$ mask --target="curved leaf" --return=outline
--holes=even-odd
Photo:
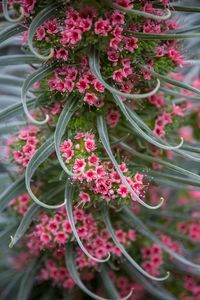
[[[12,184],[1,194],[0,199],[0,213],[3,210],[10,200],[11,200],[18,196],[22,193],[26,191],[25,183],[24,178],[25,177],[20,177],[17,181]]]
[[[147,93],[141,94],[132,94],[124,93],[114,88],[105,81],[102,76],[100,72],[100,67],[99,56],[97,51],[93,46],[90,50],[89,55],[89,62],[90,68],[95,77],[103,84],[105,88],[109,90],[110,92],[120,96],[125,97],[129,99],[143,99],[149,97],[153,95],[159,90],[160,86],[160,82],[157,78],[157,84],[155,88],[151,91]]]
[[[166,13],[162,15],[156,15],[149,13],[147,13],[141,10],[131,9],[126,8],[122,6],[118,5],[114,3],[111,5],[116,9],[124,12],[131,15],[141,16],[142,17],[151,19],[156,20],[166,20],[170,18],[171,16],[171,11],[168,9],[166,9]]]
[[[47,60],[53,57],[54,53],[54,49],[52,48],[47,56],[39,54],[35,49],[33,45],[33,42],[34,36],[38,28],[46,21],[51,17],[56,15],[56,9],[61,5],[57,3],[54,4],[51,4],[49,5],[38,13],[32,21],[29,28],[28,33],[28,45],[32,53],[38,58],[42,60]]]
[[[24,11],[22,7],[20,7],[20,16],[16,18],[15,19],[10,17],[8,10],[8,0],[2,0],[2,4],[3,12],[5,17],[9,22],[13,22],[13,23],[21,21],[24,17]]]
[[[123,246],[118,240],[116,236],[112,226],[110,220],[108,212],[107,211],[103,218],[104,221],[108,231],[111,236],[114,243],[126,258],[132,266],[136,268],[140,273],[152,280],[161,281],[166,280],[169,276],[169,272],[167,272],[167,275],[163,277],[159,278],[151,275],[141,268],[135,261],[127,252]]]
[[[113,299],[120,299],[120,297],[114,285],[109,276],[107,267],[104,265],[102,265],[101,268],[100,273],[99,273],[103,284],[108,295],[110,297]],[[129,299],[131,296],[133,292],[133,289],[131,289],[130,293],[125,297],[122,299]]]
[[[91,292],[83,283],[80,278],[76,268],[74,254],[72,243],[68,243],[66,248],[65,261],[66,265],[70,275],[81,290],[83,290],[86,294],[94,299],[99,300],[110,300],[103,297],[101,297]],[[121,298],[118,300],[124,300],[129,298],[126,297],[125,298]],[[117,300],[117,298],[113,299],[111,300]]]
[[[39,206],[35,203],[33,203],[30,207],[26,213],[23,217],[15,233],[14,237],[11,236],[11,242],[9,245],[10,248],[12,248],[21,238],[26,232],[30,226],[32,222],[34,217],[42,210],[41,206]]]
[[[200,269],[200,265],[193,263],[189,261],[185,258],[179,254],[175,252],[168,247],[162,242],[161,243],[160,239],[155,236],[145,225],[128,207],[124,207],[123,210],[122,216],[124,216],[123,219],[125,222],[129,222],[128,224],[130,225],[129,219],[130,220],[135,224],[137,230],[143,235],[154,242],[155,243],[156,243],[166,252],[178,261],[190,267],[196,268]]]
[[[193,33],[189,34],[183,33],[163,33],[165,34],[160,33],[156,34],[152,33],[148,33],[136,32],[129,30],[127,30],[127,32],[132,34],[135,37],[140,38],[144,40],[169,40],[186,39],[191,38],[200,37],[200,33]]]
[[[60,146],[62,139],[63,136],[66,130],[68,124],[70,120],[76,111],[78,110],[79,106],[77,102],[77,99],[71,95],[69,98],[69,101],[67,101],[61,114],[58,120],[55,131],[54,136],[55,149],[56,151],[57,157],[63,170],[70,176],[75,177],[73,176],[78,176],[78,174],[75,174],[68,169],[62,158],[60,151]]]
[[[176,149],[181,147],[183,143],[183,138],[178,146],[168,146],[164,144],[162,144],[158,142],[150,136],[147,134],[139,127],[138,122],[135,122],[135,121],[129,113],[130,109],[124,105],[122,99],[121,101],[120,97],[114,94],[113,95],[114,99],[117,105],[119,106],[125,117],[129,122],[137,134],[142,137],[150,143],[162,149],[169,150],[171,150]],[[151,132],[153,136],[153,132],[151,130]],[[155,138],[157,138],[156,136],[155,134]]]
[[[176,165],[164,160],[158,159],[157,158],[152,156],[146,155],[137,151],[123,142],[119,142],[120,145],[127,151],[135,156],[140,158],[145,161],[153,163],[158,163],[175,172],[177,172],[185,176],[186,175],[195,179],[200,180],[200,176],[186,169],[180,167]]]
[[[126,178],[120,168],[112,152],[109,142],[106,125],[104,120],[103,117],[104,116],[97,116],[97,127],[100,139],[109,157],[118,173],[123,183],[127,188],[131,194],[132,195],[133,195],[137,202],[138,202],[145,207],[151,209],[156,209],[160,207],[163,203],[164,199],[162,198],[161,197],[161,202],[156,206],[153,207],[147,204],[143,201],[140,198],[134,191],[131,187],[129,183],[127,182]]]
[[[123,267],[125,271],[129,274],[131,278],[136,279],[150,294],[154,296],[158,299],[163,300],[178,300],[166,290],[160,286],[155,285],[155,284],[150,281],[149,281],[143,276],[132,266],[127,262],[126,261],[123,263]]]
[[[34,284],[36,275],[37,273],[37,267],[36,260],[35,260],[31,263],[29,263],[27,270],[26,270],[24,275],[21,281],[21,282],[17,296],[17,300],[26,300],[30,299],[30,294]]]
[[[24,111],[26,115],[30,120],[32,122],[35,124],[40,125],[42,125],[48,122],[49,118],[49,117],[47,114],[45,120],[41,121],[38,121],[33,118],[29,112],[28,109],[26,101],[26,95],[29,90],[30,87],[36,82],[42,79],[46,76],[52,73],[53,69],[54,71],[56,67],[55,65],[50,65],[52,66],[45,66],[28,76],[23,85],[22,88],[21,96],[21,100],[23,105]]]
[[[26,187],[29,194],[34,201],[40,206],[50,209],[56,209],[61,207],[65,205],[65,202],[61,204],[57,205],[48,205],[43,202],[36,197],[33,193],[31,189],[31,183],[32,177],[34,173],[40,165],[42,163],[55,151],[54,145],[53,138],[51,137],[40,147],[31,159],[26,169],[25,176]]]
[[[17,24],[18,25],[12,25],[8,27],[7,27],[0,31],[0,44],[2,43],[8,39],[16,35],[25,31],[27,29],[21,25]]]
[[[76,228],[74,221],[72,207],[72,203],[73,199],[74,189],[71,184],[67,184],[66,187],[65,192],[65,196],[66,210],[69,222],[72,229],[77,242],[82,251],[84,252],[87,257],[95,261],[100,263],[108,261],[110,258],[110,253],[107,258],[103,259],[98,259],[91,255],[86,248],[85,248],[80,239],[77,231]]]
[[[24,113],[23,105],[20,103],[18,103],[11,106],[10,106],[2,111],[0,111],[0,121],[6,120],[6,119],[14,117],[18,115],[20,115]],[[27,107],[30,109],[34,108],[36,105],[36,100],[34,99],[30,99],[32,100],[27,101]]]
[[[158,178],[159,179],[164,178],[168,180],[173,182],[174,183],[176,182],[194,186],[200,187],[200,181],[194,180],[195,179],[191,180],[190,178],[185,178],[181,177],[166,173],[164,173],[157,171],[152,170],[150,171],[149,172],[150,175],[154,176],[154,178]]]
[[[146,70],[145,71],[151,74],[157,78],[161,79],[161,80],[170,84],[174,86],[188,90],[195,93],[195,94],[200,95],[200,89],[198,89],[188,84],[175,80],[169,78],[168,76],[162,75],[152,70],[147,69],[145,66],[141,66],[141,67]]]
[[[24,55],[18,54],[16,55],[12,55],[0,56],[0,66],[16,65],[21,64],[37,64],[41,63],[41,60],[32,55]]]

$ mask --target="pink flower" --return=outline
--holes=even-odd
[[[99,19],[100,20],[96,21],[94,25],[95,25],[95,33],[98,35],[107,36],[112,27],[110,26],[110,22],[107,18],[107,20]]]
[[[184,113],[182,108],[180,106],[173,104],[172,106],[172,110],[173,114],[181,117],[184,117]]]
[[[65,79],[64,84],[67,91],[72,92],[74,88],[74,84],[72,80],[70,79]]]
[[[45,30],[43,26],[41,26],[37,29],[36,33],[36,37],[38,41],[39,41],[43,40],[46,36]]]
[[[92,153],[92,155],[88,157],[88,165],[90,166],[94,166],[98,165],[99,161],[99,159],[96,155]]]
[[[68,237],[68,235],[64,232],[58,232],[55,237],[55,241],[57,241],[57,243],[61,244],[65,244]]]
[[[134,52],[134,50],[138,48],[138,39],[134,37],[125,37],[124,40],[125,45],[125,49],[132,53]]]
[[[117,191],[119,195],[123,198],[126,198],[128,196],[129,192],[127,187],[123,184],[121,184],[118,189]]]
[[[32,156],[35,152],[36,150],[34,145],[28,143],[21,149],[23,149],[23,153],[27,156]]]
[[[68,150],[67,148],[63,154],[63,157],[66,158],[66,163],[67,163],[71,160],[74,155],[74,151],[72,149],[68,148]]]
[[[44,26],[49,34],[54,34],[58,33],[59,29],[58,31],[58,25],[56,20],[54,19],[47,21]]]
[[[123,80],[124,74],[123,69],[119,69],[115,71],[114,70],[113,76],[113,80],[117,81],[118,82],[122,82]]]
[[[117,37],[115,37],[111,39],[110,40],[109,44],[110,48],[111,48],[115,50],[118,50],[119,46],[118,46],[121,41],[121,38]]]
[[[131,9],[132,7],[133,9],[133,4],[130,4],[134,1],[130,0],[116,0],[116,4],[120,5],[120,6]]]
[[[110,109],[106,117],[106,120],[108,124],[111,128],[114,128],[118,123],[120,118],[120,114],[117,110],[113,109]]]
[[[105,91],[105,88],[97,79],[94,83],[94,87],[97,92],[102,93]]]
[[[78,89],[80,93],[85,93],[86,90],[89,89],[90,86],[89,85],[85,79],[81,79],[77,82],[76,86]]]
[[[75,161],[74,166],[73,168],[75,173],[83,173],[85,168],[86,164],[84,159],[80,159],[76,158]]]
[[[111,17],[112,23],[113,26],[118,25],[124,25],[124,13],[118,10],[114,10],[114,11]],[[123,32],[123,29],[122,30]]]
[[[118,62],[119,57],[119,53],[115,50],[114,49],[110,49],[107,53],[108,59],[109,61],[114,62]]]
[[[84,96],[84,101],[88,103],[91,107],[92,104],[93,106],[96,100],[97,101],[98,98],[97,97],[94,93],[86,93],[85,98]]]
[[[84,145],[87,152],[93,152],[96,148],[94,139],[89,138],[88,137],[85,141]]]
[[[71,139],[68,139],[67,141],[66,139],[60,147],[60,151],[62,152],[65,152],[67,149],[71,149],[73,145]]]
[[[55,55],[56,59],[60,59],[66,61],[68,60],[68,51],[66,49],[62,48],[58,49],[57,48]]]
[[[50,234],[45,233],[41,233],[40,235],[40,239],[44,244],[48,244],[51,240],[51,238]]]
[[[84,178],[85,178],[87,182],[90,182],[96,178],[96,172],[93,170],[91,169],[85,172],[87,173],[84,174]]]
[[[21,164],[22,162],[24,157],[22,152],[18,151],[13,151],[13,155],[16,162]]]
[[[89,194],[81,191],[79,195],[79,196],[83,203],[87,203],[90,202],[90,198]]]

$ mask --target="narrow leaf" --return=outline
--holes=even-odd
[[[158,299],[163,300],[178,300],[166,290],[159,285],[159,286],[155,284],[148,280],[143,276],[132,266],[127,262],[126,261],[123,263],[123,267],[125,271],[129,274],[131,278],[136,279],[150,294],[154,296]]]
[[[12,25],[8,27],[7,27],[0,31],[0,44],[7,40],[8,39],[16,35],[25,31],[27,29],[21,25],[17,25],[19,24],[15,25]]]
[[[123,104],[123,102],[120,98],[120,97],[114,94],[113,93],[113,97],[116,103],[120,108],[125,117],[129,122],[136,133],[150,143],[162,149],[169,150],[171,150],[176,149],[181,147],[183,143],[183,138],[178,146],[168,146],[163,143],[162,144],[156,141],[156,137],[157,138],[149,128],[149,130],[154,137],[154,139],[149,135],[144,132],[139,125],[138,119],[135,120],[130,113],[131,110]]]
[[[35,280],[35,279],[37,272],[37,267],[35,259],[32,263],[29,263],[27,270],[26,270],[24,275],[21,281],[20,288],[19,286],[19,291],[17,295],[17,300],[26,300],[30,299],[31,290],[32,290]]]
[[[48,122],[49,118],[49,117],[47,114],[45,120],[41,121],[39,121],[35,120],[29,112],[28,109],[26,101],[26,95],[32,85],[36,82],[42,79],[46,76],[52,73],[53,69],[54,71],[56,67],[55,65],[50,65],[52,66],[45,66],[28,76],[24,83],[22,87],[21,98],[22,103],[23,105],[24,111],[26,115],[30,120],[32,122],[35,124],[40,125],[42,125]]]
[[[137,202],[138,202],[145,207],[151,209],[156,209],[160,207],[163,203],[164,199],[162,198],[161,197],[161,202],[156,206],[153,207],[147,204],[142,200],[140,198],[134,191],[131,187],[129,183],[127,182],[126,178],[120,168],[112,152],[109,141],[108,137],[106,124],[104,119],[103,118],[101,115],[97,117],[97,127],[100,139],[109,157],[118,173],[123,183],[124,183],[131,194],[132,195],[133,195]]]
[[[18,54],[16,55],[12,55],[0,56],[0,66],[16,65],[23,64],[37,64],[41,63],[41,60],[32,55],[24,55]]]
[[[140,273],[152,280],[161,281],[166,280],[169,276],[169,272],[167,272],[167,275],[159,278],[151,275],[144,270],[139,265],[127,252],[123,246],[118,240],[111,224],[108,212],[103,216],[103,217],[106,227],[108,231],[111,236],[114,243],[126,258],[132,266],[136,268]]]
[[[15,116],[19,115],[23,115],[24,111],[23,105],[21,103],[17,103],[11,106],[10,106],[2,111],[0,111],[0,121],[3,121],[9,118],[15,117]],[[31,109],[35,107],[36,105],[36,100],[34,99],[30,99],[32,100],[27,101],[27,105],[28,109]]]
[[[26,169],[25,176],[26,187],[29,194],[34,201],[40,206],[50,209],[56,209],[61,207],[65,205],[65,202],[61,204],[55,205],[49,205],[43,202],[36,197],[33,193],[31,189],[31,184],[32,178],[35,172],[38,168],[55,150],[53,139],[51,136],[41,147],[40,147],[29,162],[29,163]]]
[[[62,168],[68,175],[73,177],[78,175],[79,174],[75,174],[68,169],[62,158],[60,151],[60,146],[62,139],[63,136],[66,130],[67,126],[75,112],[78,110],[79,106],[77,102],[77,99],[71,95],[66,103],[62,112],[58,120],[55,131],[54,135],[54,139],[56,154]]]
[[[66,209],[67,214],[70,225],[73,231],[73,233],[79,246],[83,252],[84,252],[87,257],[95,261],[100,263],[108,261],[110,258],[110,253],[107,258],[103,259],[98,259],[91,255],[86,248],[85,248],[80,239],[75,225],[73,216],[72,203],[73,199],[74,189],[70,183],[66,185],[65,193],[65,197]]]
[[[160,240],[157,236],[152,233],[138,217],[127,207],[124,207],[122,216],[124,221],[129,223],[128,224],[130,225],[130,220],[133,222],[139,232],[146,237],[156,243],[166,252],[178,261],[190,267],[196,268],[200,269],[200,265],[193,263],[189,261],[185,258],[179,254],[175,252],[168,247],[162,242]]]
[[[66,248],[65,261],[66,265],[71,277],[72,277],[75,282],[83,292],[87,293],[86,294],[94,299],[99,300],[110,300],[103,297],[101,297],[91,292],[84,284],[81,280],[79,276],[78,272],[76,268],[74,251],[73,248],[72,243],[68,243]],[[118,300],[124,300],[129,299],[126,297],[125,298],[121,298]],[[111,300],[117,300],[117,298],[113,299]]]
[[[104,265],[101,266],[100,276],[103,284],[105,288],[106,292],[111,299],[120,299],[120,297],[116,289],[116,288],[110,278],[107,267]],[[133,289],[131,289],[130,293],[125,297],[122,299],[129,299],[131,296],[133,292]]]
[[[42,60],[47,60],[53,57],[54,53],[54,49],[52,48],[47,56],[39,54],[36,50],[33,45],[33,42],[34,36],[38,28],[46,21],[51,17],[55,16],[56,14],[56,9],[61,5],[57,3],[55,3],[49,5],[37,14],[30,24],[28,32],[28,44],[31,51],[36,57]]]
[[[11,248],[17,243],[26,232],[30,226],[35,216],[42,210],[41,206],[39,206],[35,203],[33,203],[30,207],[26,213],[23,217],[20,223],[14,236],[13,238],[11,235],[11,242],[9,246]]]
[[[155,88],[151,91],[147,93],[141,94],[132,94],[124,93],[114,88],[105,81],[102,76],[100,72],[100,62],[99,55],[97,51],[93,46],[90,50],[89,55],[89,62],[90,68],[94,75],[104,86],[107,89],[112,93],[113,93],[117,95],[131,99],[143,99],[149,97],[153,95],[158,91],[160,87],[160,82],[158,78],[157,80],[157,84]]]
[[[15,18],[15,19],[10,17],[8,10],[8,2],[9,4],[8,0],[2,0],[2,5],[4,17],[10,22],[11,22],[15,23],[21,21],[24,17],[24,11],[22,7],[20,9],[20,13],[19,17]]]
[[[25,183],[24,181],[24,177],[20,177],[17,181],[12,184],[1,194],[0,199],[0,212],[2,211],[9,202],[11,200],[18,196],[22,193],[26,191]]]

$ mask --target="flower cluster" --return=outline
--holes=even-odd
[[[107,202],[116,203],[122,200],[125,203],[130,201],[130,199],[135,200],[134,196],[130,192],[127,187],[122,181],[118,173],[111,162],[104,162],[98,155],[94,134],[87,132],[78,132],[73,140],[69,139],[64,141],[60,147],[62,155],[66,163],[73,171],[75,175],[75,178],[81,182],[81,186],[80,199],[83,204],[90,203],[93,197],[99,199],[99,196]],[[131,187],[137,195],[141,195],[144,185],[144,175],[140,173],[136,173],[133,178],[130,176],[130,172],[124,162],[120,166],[120,168]]]
[[[21,129],[18,136],[13,137],[9,139],[7,144],[8,146],[8,155],[9,155],[13,158],[14,162],[18,164],[21,167],[26,167],[34,154],[41,143],[42,139],[41,138],[41,133],[39,128],[35,126],[31,125],[28,126],[28,127]]]

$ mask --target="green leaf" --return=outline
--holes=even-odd
[[[169,78],[168,76],[162,75],[152,70],[147,69],[145,66],[141,66],[141,67],[146,70],[145,71],[151,74],[157,78],[161,79],[163,81],[173,85],[174,86],[185,89],[189,91],[193,92],[198,95],[200,95],[200,90],[188,84],[175,80]]]
[[[200,181],[198,180],[193,180],[189,178],[184,178],[179,176],[171,175],[173,174],[164,173],[157,171],[152,170],[148,172],[150,173],[149,174],[153,176],[155,180],[156,178],[160,179],[164,178],[165,179],[173,182],[174,183],[180,183],[184,184],[189,185],[200,187]]]
[[[38,204],[33,203],[30,207],[26,213],[23,217],[21,221],[19,226],[16,231],[14,237],[11,236],[11,242],[9,246],[11,248],[17,243],[26,232],[30,226],[35,216],[42,210],[41,206],[36,205]]]
[[[137,230],[143,235],[152,241],[157,244],[167,253],[178,261],[190,267],[200,269],[200,265],[193,263],[189,261],[185,258],[179,254],[175,252],[168,247],[162,242],[161,243],[160,239],[155,236],[145,225],[128,207],[124,207],[121,215],[122,215],[124,221],[128,223],[130,226],[130,219],[136,227]]]
[[[17,300],[26,300],[30,299],[30,297],[31,291],[34,285],[37,272],[37,267],[36,260],[32,261],[34,262],[29,263],[27,270],[26,270],[24,275],[21,281],[21,282],[17,296]]]
[[[55,205],[49,205],[43,202],[36,197],[33,193],[31,189],[31,182],[33,175],[38,168],[55,150],[53,139],[51,136],[37,151],[33,156],[29,162],[29,163],[26,169],[25,176],[26,187],[29,194],[34,201],[40,206],[50,209],[56,209],[61,207],[65,205],[65,202],[61,204]]]
[[[34,36],[38,28],[51,17],[53,17],[56,15],[57,11],[56,11],[59,7],[61,4],[56,3],[56,0],[54,4],[50,4],[36,15],[34,19],[32,21],[29,27],[28,34],[28,44],[29,48],[34,55],[38,58],[42,60],[47,60],[53,57],[54,53],[54,49],[52,48],[47,56],[39,54],[35,49],[33,45],[33,42]]]
[[[110,219],[108,212],[106,212],[106,213],[103,217],[106,227],[108,231],[111,236],[114,243],[122,253],[132,266],[136,268],[140,273],[152,280],[158,281],[162,281],[167,279],[169,276],[169,272],[167,272],[167,275],[159,278],[151,275],[141,268],[137,262],[129,255],[123,246],[118,240],[111,224]]]
[[[160,149],[171,150],[176,149],[181,147],[183,143],[183,138],[178,146],[167,146],[163,140],[163,142],[162,144],[156,141],[157,137],[148,127],[148,131],[154,136],[154,139],[149,135],[143,131],[139,125],[142,123],[138,122],[139,117],[137,115],[137,118],[134,118],[134,114],[131,114],[132,112],[129,108],[125,106],[123,102],[120,98],[120,97],[114,94],[113,93],[113,97],[115,101],[117,106],[119,106],[127,121],[129,121],[129,122],[134,130],[139,136],[143,138],[150,143],[157,147],[162,148]]]
[[[26,191],[24,179],[24,177],[20,177],[17,181],[12,184],[1,194],[0,199],[0,212],[2,211],[9,202],[11,200],[18,196],[22,193]]]
[[[108,137],[106,124],[104,118],[103,120],[103,116],[99,115],[98,117],[97,115],[97,127],[100,139],[109,157],[118,173],[123,183],[127,188],[131,194],[132,195],[133,195],[137,202],[138,202],[145,207],[151,209],[156,209],[160,207],[163,203],[164,199],[162,198],[161,197],[161,202],[157,205],[153,207],[147,204],[143,201],[140,198],[134,191],[131,187],[129,183],[127,182],[126,178],[120,168],[112,152],[109,141]]]
[[[74,190],[73,186],[69,183],[66,186],[65,192],[65,196],[66,210],[69,222],[76,240],[78,244],[81,249],[85,254],[87,257],[95,261],[100,263],[108,261],[110,258],[110,253],[107,258],[103,259],[98,259],[91,255],[84,246],[81,241],[78,234],[74,221],[73,214],[73,210],[72,206]]]
[[[154,296],[158,299],[163,300],[178,300],[166,290],[159,285],[158,287],[155,283],[154,283],[148,280],[143,276],[132,266],[127,262],[125,262],[127,261],[123,262],[123,267],[125,271],[129,274],[129,276],[135,280],[137,280],[150,294]]]
[[[68,175],[73,177],[78,175],[79,174],[75,174],[68,169],[62,158],[60,151],[60,146],[62,139],[63,136],[66,130],[67,126],[75,112],[78,110],[79,106],[77,102],[77,98],[72,95],[70,95],[68,100],[65,105],[63,110],[59,117],[56,127],[54,135],[55,150],[56,150],[57,157],[62,168]]]
[[[16,35],[25,31],[27,29],[21,25],[17,25],[19,24],[15,25],[12,25],[8,27],[7,27],[0,31],[0,44],[7,40],[8,39]]]
[[[107,89],[112,93],[120,96],[125,97],[129,99],[143,99],[149,97],[153,95],[159,90],[160,86],[160,82],[157,78],[157,86],[151,91],[147,93],[141,94],[132,94],[124,93],[114,88],[105,81],[102,76],[100,72],[100,61],[98,51],[93,47],[91,47],[89,54],[89,62],[90,68],[95,77],[103,84],[106,89]]]
[[[135,156],[140,158],[145,161],[153,163],[158,163],[175,172],[177,172],[184,176],[186,176],[186,175],[190,177],[200,181],[200,176],[186,169],[180,167],[176,165],[164,160],[158,159],[155,157],[143,154],[137,151],[131,147],[126,144],[122,142],[118,143],[127,151]]]
[[[24,11],[22,7],[20,7],[20,16],[16,18],[15,19],[10,17],[8,10],[8,0],[2,0],[2,5],[4,17],[10,22],[14,22],[13,23],[21,21],[24,17]]]
[[[18,54],[16,55],[12,55],[0,56],[0,66],[16,65],[21,64],[37,64],[41,63],[41,60],[32,55],[24,55]]]
[[[99,273],[100,276],[103,284],[105,288],[106,292],[111,299],[121,299],[113,283],[110,278],[109,274],[108,273],[108,268],[104,265],[101,266],[101,271]],[[130,293],[125,297],[122,299],[129,299],[131,296],[133,292],[133,289],[131,289]]]
[[[10,118],[14,117],[18,115],[22,115],[24,112],[23,105],[21,103],[17,103],[11,106],[10,106],[2,111],[0,111],[0,121],[3,121],[9,118]],[[36,105],[36,100],[34,99],[30,99],[32,100],[27,101],[27,105],[28,109],[31,109],[35,107]]]
[[[118,5],[115,3],[113,3],[112,6],[116,9],[124,12],[130,15],[139,16],[150,19],[157,20],[166,20],[170,18],[171,16],[171,11],[168,9],[166,9],[164,14],[160,16],[149,13],[147,13],[141,10],[132,9],[126,8],[122,6]]]
[[[45,120],[41,121],[39,121],[35,120],[29,112],[28,109],[26,101],[26,95],[32,85],[36,82],[42,79],[52,73],[53,69],[54,71],[56,67],[56,65],[54,64],[50,66],[45,66],[28,76],[24,83],[22,87],[21,100],[23,105],[24,111],[26,115],[30,120],[33,123],[38,125],[42,125],[48,122],[49,118],[49,117],[47,114]]]
[[[68,243],[66,249],[65,258],[65,262],[70,275],[78,286],[79,286],[79,288],[89,296],[94,299],[99,300],[110,300],[97,295],[91,292],[84,284],[81,280],[79,276],[78,272],[76,268],[74,250],[72,244],[73,243]],[[124,300],[128,298],[126,297],[124,298],[120,298],[120,300]],[[111,299],[113,300],[117,300],[116,297],[115,299]]]
[[[134,32],[130,30],[127,30],[127,32],[131,34],[135,37],[145,40],[169,40],[186,39],[191,38],[200,37],[200,33],[193,33],[189,34],[179,33],[169,33],[163,34],[159,33],[159,34],[150,33]]]

